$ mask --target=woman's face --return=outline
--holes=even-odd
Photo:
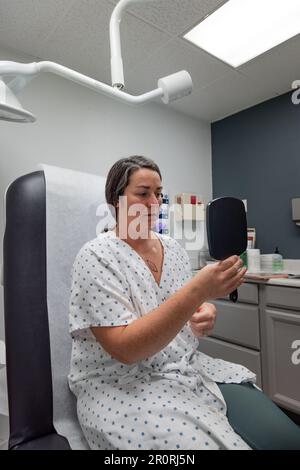
[[[143,168],[133,172],[129,179],[129,183],[125,189],[123,197],[120,197],[118,205],[119,210],[118,221],[119,227],[127,228],[130,238],[144,238],[142,234],[147,235],[154,226],[159,214],[159,208],[162,202],[162,183],[159,174],[155,171]]]

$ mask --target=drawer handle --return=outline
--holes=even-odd
[[[236,288],[231,294],[230,292],[230,297],[229,295],[231,301],[235,303],[237,302],[238,298],[238,291]]]

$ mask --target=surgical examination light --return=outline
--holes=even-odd
[[[120,0],[114,9],[110,21],[111,76],[112,82],[111,86],[93,79],[66,67],[53,62],[47,61],[35,62],[26,64],[8,61],[0,61],[0,119],[8,121],[19,122],[34,122],[36,119],[34,115],[28,111],[24,110],[15,95],[19,93],[32,79],[42,72],[50,72],[101,93],[129,104],[141,104],[160,97],[165,104],[190,94],[192,90],[192,80],[190,74],[186,71],[181,71],[159,79],[157,84],[157,88],[149,92],[136,96],[129,94],[124,91],[125,87],[121,49],[120,36],[120,25],[123,13],[126,7],[132,3],[139,3],[153,0]]]

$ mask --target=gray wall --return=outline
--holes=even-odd
[[[232,196],[248,200],[248,227],[256,227],[257,233],[258,247],[264,253],[272,253],[277,245],[285,258],[300,258],[300,228],[292,221],[291,198],[300,197],[300,105],[296,106],[291,101],[291,94],[288,93],[236,114],[216,123],[212,124],[212,157],[213,197]]]
[[[3,198],[6,187],[17,177],[28,172],[35,171],[38,163],[44,163],[105,176],[113,163],[121,157],[133,154],[142,154],[153,158],[159,165],[162,172],[164,185],[171,195],[178,192],[191,191],[201,193],[205,199],[210,199],[212,194],[211,171],[211,137],[209,125],[175,112],[166,106],[155,103],[138,107],[124,105],[54,75],[46,74],[36,78],[20,95],[20,100],[25,108],[37,115],[38,119],[35,124],[14,124],[0,121],[0,197]],[[22,56],[0,48],[0,60],[8,60],[33,61],[33,58]],[[3,293],[0,287],[0,339],[3,338],[3,322],[2,317]],[[0,239],[1,245],[4,229],[4,215],[3,206],[0,202]],[[0,264],[3,258],[0,250]]]

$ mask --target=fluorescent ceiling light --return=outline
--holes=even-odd
[[[245,63],[296,35],[300,33],[300,0],[229,0],[184,36],[188,40],[216,57],[232,66],[237,67]]]

